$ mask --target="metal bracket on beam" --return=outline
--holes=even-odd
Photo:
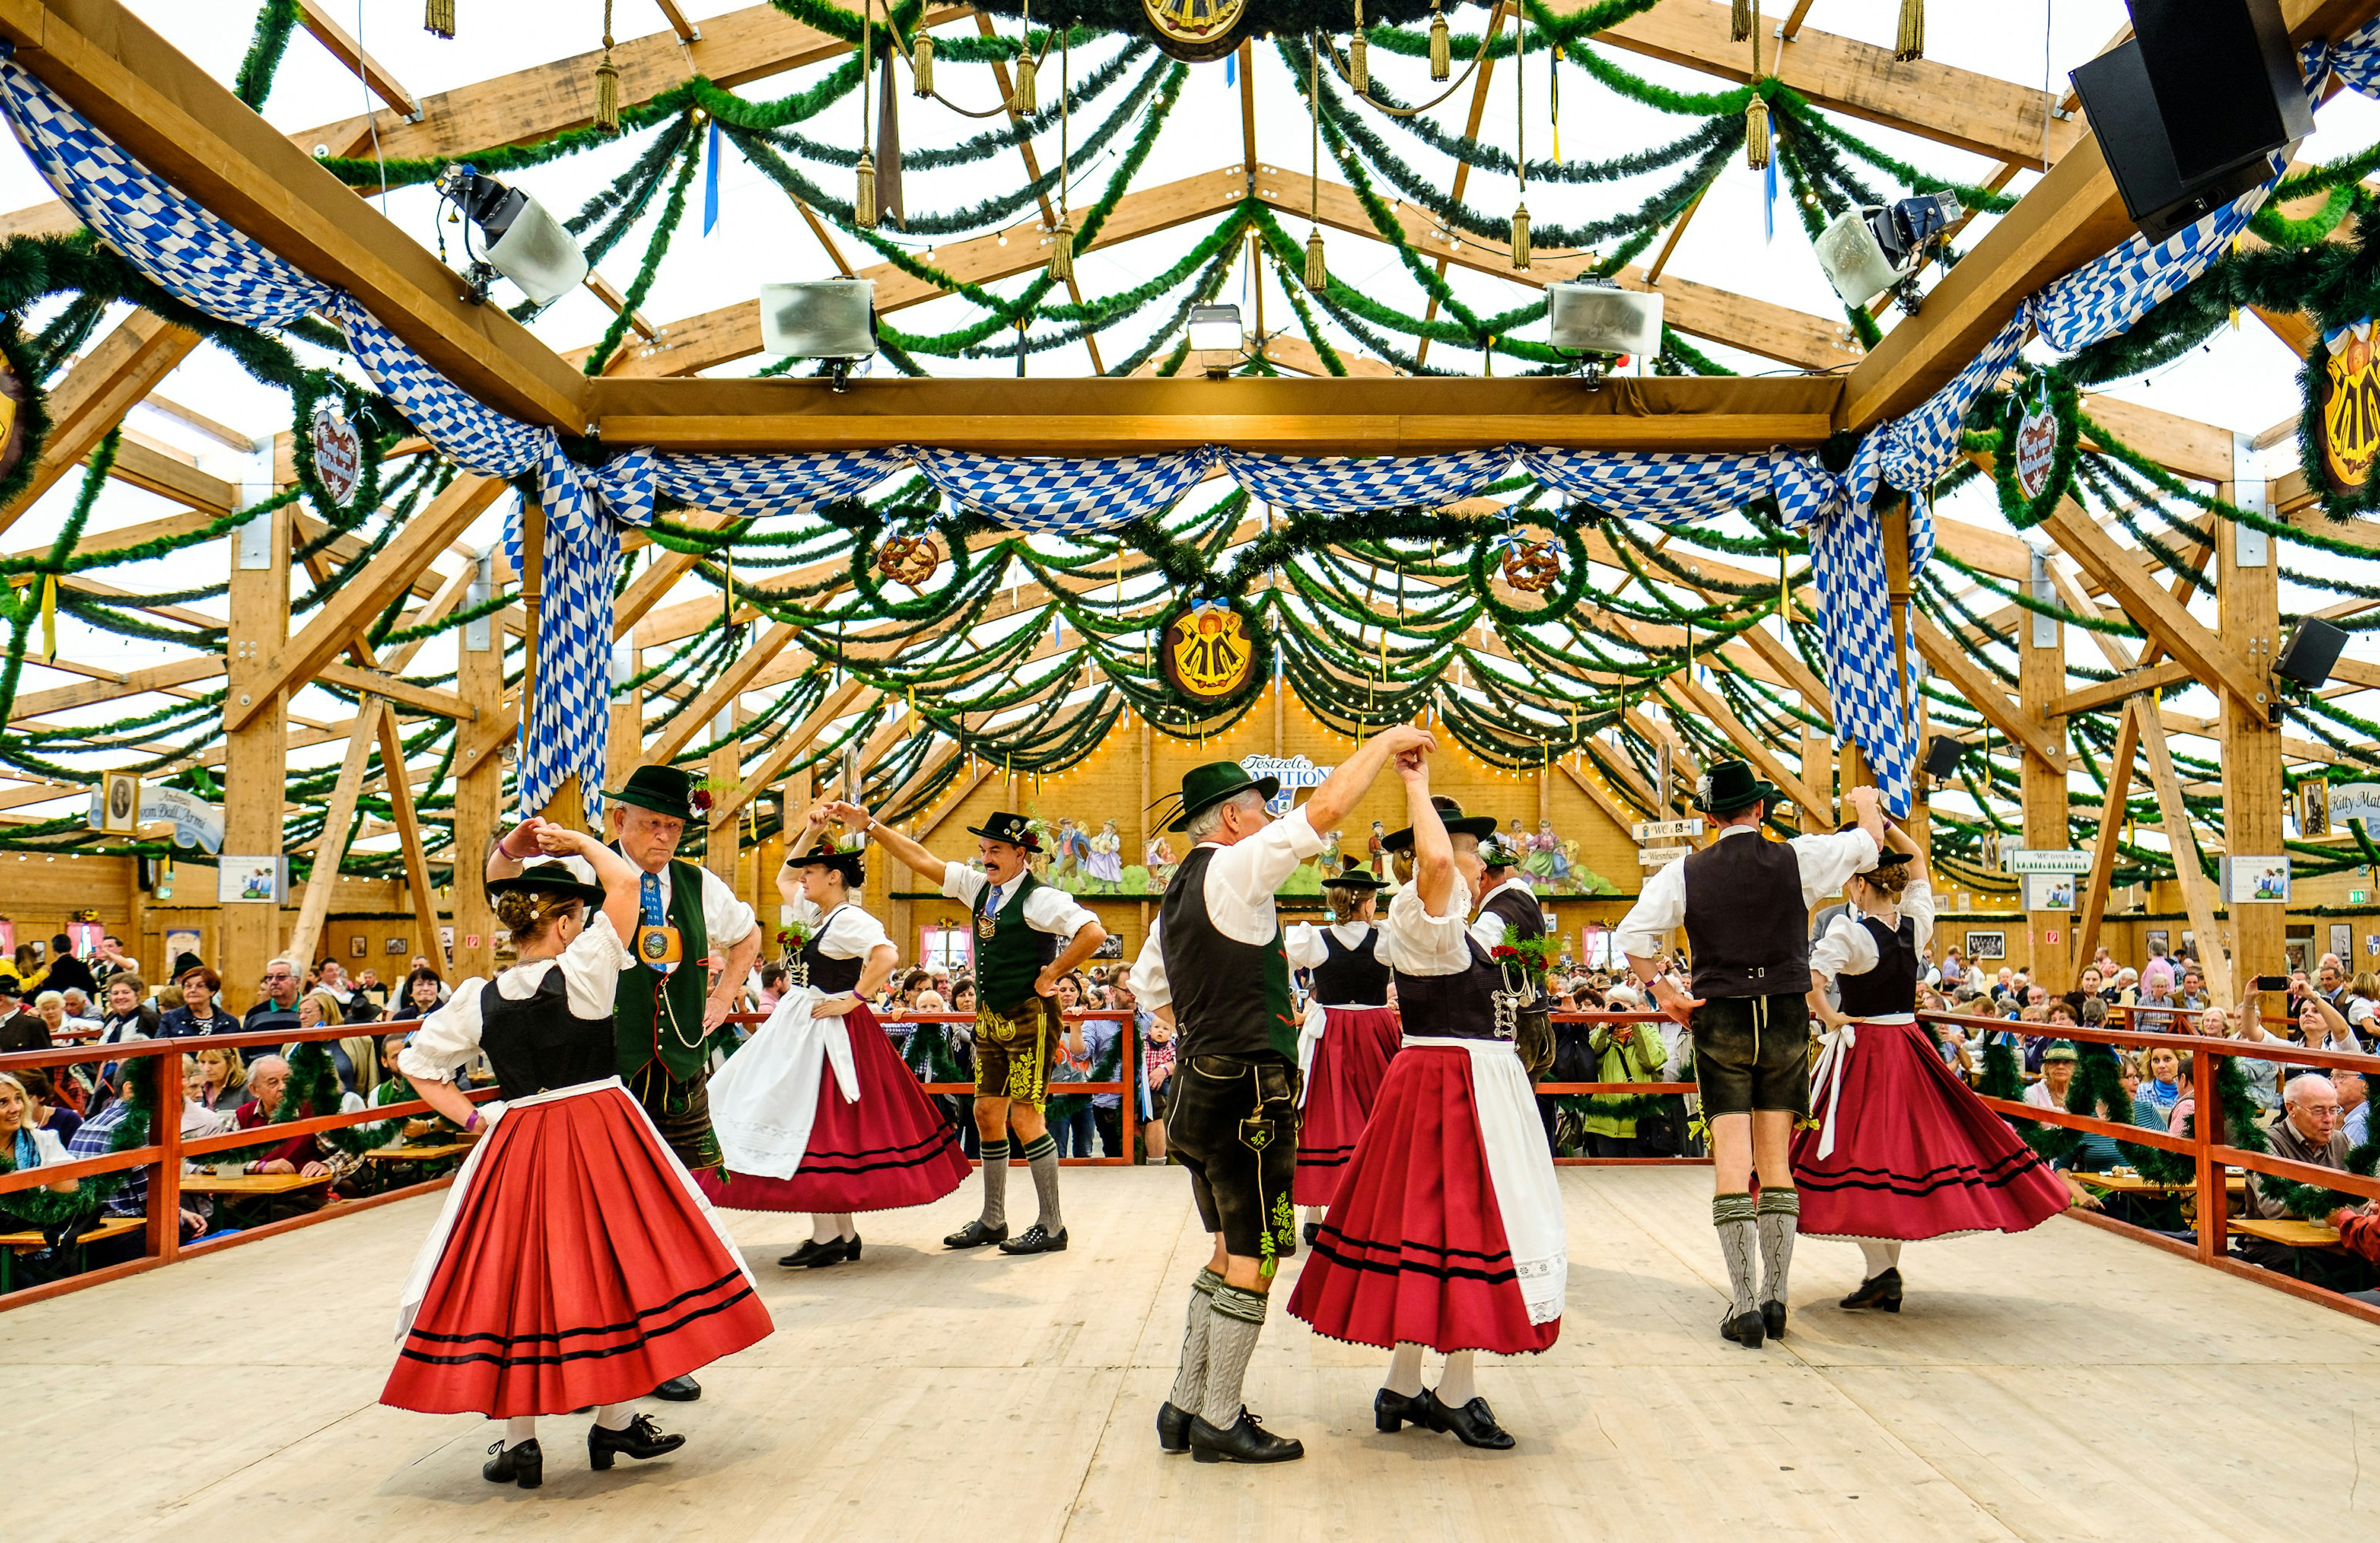
[[[2236,431],[2233,436],[2233,472],[2231,503],[2236,506],[2271,518],[2272,513],[2268,484],[2258,466],[2253,435]],[[2271,562],[2269,533],[2242,521],[2233,522],[2236,566],[2250,568],[2265,567]]]
[[[493,570],[493,547],[490,546],[478,552],[473,558],[473,576],[467,590],[466,604],[472,609],[485,605],[492,596]],[[463,646],[468,652],[488,652],[492,646],[492,618],[482,614],[465,625]]]

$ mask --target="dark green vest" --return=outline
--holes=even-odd
[[[974,911],[976,964],[978,1004],[1002,1013],[1031,997],[1040,970],[1058,956],[1061,939],[1032,928],[1026,918],[1026,901],[1042,883],[1028,870],[998,915],[990,918],[990,935],[987,938],[985,907],[994,889],[989,881],[978,894]]]
[[[615,996],[615,1022],[619,1071],[624,1078],[631,1076],[658,1056],[672,1076],[682,1081],[695,1076],[708,1058],[702,1022],[710,974],[703,961],[710,953],[702,904],[702,869],[674,858],[669,865],[671,890],[666,920],[682,934],[682,962],[666,976],[639,962],[620,973]]]

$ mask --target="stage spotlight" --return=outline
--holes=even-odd
[[[1888,290],[1901,289],[1899,299],[1904,310],[1913,314],[1918,305],[1912,289],[1905,287],[1923,260],[1926,249],[1959,215],[1961,209],[1951,193],[1938,192],[1901,200],[1888,205],[1854,208],[1837,217],[1818,237],[1815,250],[1828,281],[1847,306],[1863,307]]]
[[[499,274],[513,281],[535,304],[547,305],[582,284],[589,271],[589,263],[571,233],[531,197],[480,173],[469,163],[456,163],[441,171],[435,184],[443,200],[455,205],[465,224],[467,299],[475,304],[486,303],[493,279]],[[489,244],[484,254],[474,253],[471,230]]]
[[[828,361],[837,391],[843,389],[852,365],[872,358],[878,346],[872,280],[835,279],[762,285],[759,300],[764,352]]]
[[[1661,351],[1664,305],[1661,294],[1624,289],[1608,278],[1591,276],[1553,284],[1548,289],[1550,346],[1560,351],[1585,358],[1584,373],[1591,384],[1599,382],[1615,358],[1623,362],[1629,357],[1655,358]]]
[[[1239,307],[1232,304],[1194,306],[1188,318],[1188,346],[1205,374],[1211,379],[1222,379],[1230,371],[1245,360],[1247,352]]]

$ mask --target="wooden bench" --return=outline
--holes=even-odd
[[[0,1295],[15,1290],[15,1260],[18,1255],[36,1252],[47,1246],[48,1239],[38,1230],[0,1234]],[[75,1254],[74,1271],[79,1274],[84,1267],[84,1250],[91,1244],[145,1230],[145,1219],[138,1217],[116,1217],[98,1221],[76,1238],[72,1245]]]
[[[2238,1219],[2230,1223],[2230,1232],[2235,1235],[2245,1235],[2294,1247],[2325,1249],[2345,1253],[2338,1231],[2326,1225],[2291,1219]]]

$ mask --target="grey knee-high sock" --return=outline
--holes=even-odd
[[[1053,1236],[1064,1229],[1059,1200],[1059,1160],[1055,1139],[1046,1133],[1026,1144],[1024,1148],[1037,1193],[1038,1210],[1038,1221],[1044,1231]]]
[[[1185,1327],[1185,1334],[1176,1380],[1167,1401],[1177,1408],[1195,1415],[1202,1410],[1206,1382],[1208,1336],[1213,1317],[1212,1297],[1223,1278],[1208,1267],[1201,1270],[1194,1282]]]
[[[993,1229],[1006,1224],[1005,1196],[1011,1148],[1009,1141],[1003,1138],[996,1141],[983,1141],[980,1146],[983,1191],[983,1208],[980,1220],[984,1226]]]
[[[1798,1226],[1798,1191],[1790,1186],[1762,1189],[1756,1201],[1756,1226],[1764,1263],[1760,1300],[1782,1302],[1786,1299],[1788,1279]]]
[[[1730,1276],[1730,1317],[1738,1317],[1755,1310],[1755,1270],[1757,1243],[1754,1196],[1747,1192],[1716,1195],[1713,1204],[1713,1221]]]
[[[1244,1408],[1244,1377],[1267,1314],[1267,1299],[1261,1294],[1225,1284],[1214,1292],[1212,1321],[1208,1330],[1206,1384],[1202,1403],[1202,1416],[1219,1430],[1235,1427]]]

